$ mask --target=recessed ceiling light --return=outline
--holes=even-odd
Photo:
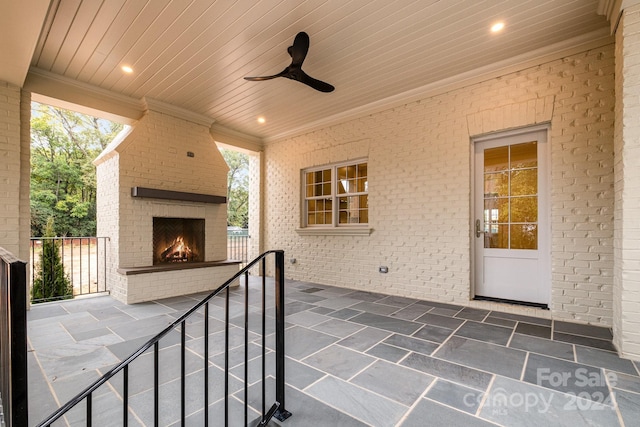
[[[123,72],[129,74],[133,73],[133,69],[129,66],[127,65],[123,65],[121,68]]]
[[[261,116],[262,117],[258,117],[257,119],[258,123],[262,124],[266,123],[266,119],[265,118]]]
[[[491,26],[491,32],[497,33],[504,29],[505,25],[505,23],[503,22],[497,22]]]

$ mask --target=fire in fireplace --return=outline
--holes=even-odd
[[[184,262],[200,262],[204,261],[204,250],[205,236],[204,219],[175,218],[153,217],[153,265]]]

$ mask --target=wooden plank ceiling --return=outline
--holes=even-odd
[[[577,38],[602,37],[608,29],[606,18],[597,14],[598,0],[317,0],[311,1],[289,0],[53,0],[31,62],[31,67],[134,98],[150,97],[212,118],[220,125],[262,138],[271,138],[385,99],[538,49]],[[297,82],[282,78],[261,82],[247,82],[242,77],[277,74],[291,62],[286,50],[300,30],[308,33],[312,42],[303,67],[307,74],[336,86],[334,93],[321,93]],[[493,35],[488,28],[499,19],[506,23],[505,31]],[[121,65],[129,65],[135,71],[131,74],[122,73]],[[258,115],[266,118],[266,124],[256,123]]]

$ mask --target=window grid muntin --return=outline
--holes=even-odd
[[[523,143],[502,146],[485,150],[485,158],[483,191],[485,244],[485,248],[520,249],[537,249],[538,231],[538,171],[537,140]],[[523,198],[536,198],[536,220],[512,222],[512,201]],[[532,194],[524,194],[512,195],[512,178],[515,172],[521,171],[536,171],[535,190]],[[526,146],[530,145],[534,147],[535,160],[533,164],[517,165],[513,167],[512,151]],[[522,231],[521,235],[526,236],[525,227],[529,227],[533,237],[534,244],[527,247],[520,247],[514,246],[512,236],[519,231]],[[492,175],[506,180],[507,188],[499,192],[487,193],[488,189],[493,187],[487,185],[489,182],[487,177]],[[507,158],[503,168],[496,163],[491,163],[491,153],[497,153],[501,150],[506,150]],[[507,207],[503,210],[498,207],[502,204]],[[495,243],[494,238],[500,241]],[[506,212],[506,219],[503,213]]]
[[[331,169],[326,167],[306,171],[304,175],[305,177],[305,201],[306,223],[312,225],[323,225],[332,223],[333,208],[332,197],[333,190],[332,186],[333,178]]]
[[[347,226],[360,226],[368,224],[368,163],[365,159],[303,170],[305,184],[304,191],[304,225],[308,227]],[[323,175],[322,187],[318,187],[318,172],[324,173],[330,170],[331,180],[331,194],[326,194],[326,182]],[[320,200],[324,201],[324,206],[318,206]],[[346,185],[340,182],[340,178],[344,178]],[[347,191],[355,187],[356,191]],[[342,203],[346,199],[346,206]],[[313,191],[308,190],[313,187]]]

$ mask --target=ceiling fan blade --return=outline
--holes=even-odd
[[[288,48],[288,52],[292,58],[292,62],[291,65],[299,67],[301,66],[307,54],[309,47],[310,42],[309,37],[305,32],[301,32],[296,35],[294,40],[293,45]]]
[[[286,69],[276,75],[266,76],[245,77],[244,78],[245,80],[252,81],[263,81],[285,76],[289,71],[289,67],[286,68]]]
[[[243,77],[247,81],[261,81],[273,79],[279,77],[284,77],[298,81],[322,92],[332,92],[335,88],[330,84],[313,78],[306,74],[301,68],[302,64],[306,57],[310,43],[309,36],[304,32],[299,32],[294,39],[293,45],[288,48],[288,52],[292,59],[291,64],[281,72],[275,75],[269,76]]]
[[[332,85],[327,83],[313,78],[306,74],[306,73],[300,69],[299,74],[295,80],[297,80],[319,91],[324,92],[331,92],[336,88]]]

